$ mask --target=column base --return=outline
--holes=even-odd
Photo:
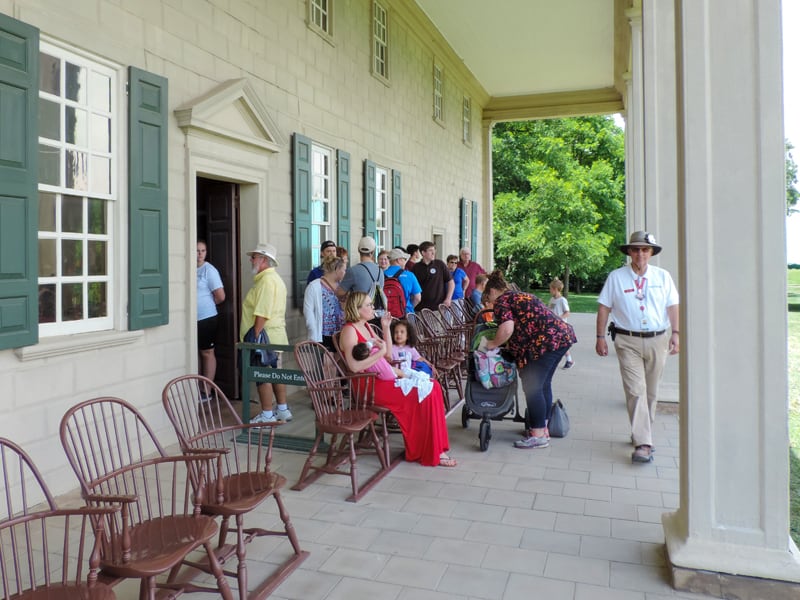
[[[800,553],[790,538],[786,552],[770,549],[707,540],[687,539],[686,530],[678,512],[663,514],[662,519],[666,542],[666,551],[673,587],[678,590],[706,594],[722,598],[768,598],[778,600],[800,598]]]

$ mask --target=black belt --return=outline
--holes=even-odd
[[[658,336],[664,334],[666,330],[654,331],[629,331],[615,326],[615,333],[625,335],[642,338],[650,338]]]

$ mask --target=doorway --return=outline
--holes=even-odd
[[[207,261],[219,270],[227,299],[217,307],[219,316],[216,344],[217,371],[215,381],[229,399],[240,398],[236,345],[238,341],[241,304],[240,219],[240,207],[239,184],[197,177],[196,182],[197,214],[197,238],[206,240],[208,250]]]

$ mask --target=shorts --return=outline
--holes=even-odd
[[[198,350],[202,351],[212,349],[215,347],[215,341],[217,332],[218,316],[217,315],[197,321],[198,341]]]
[[[265,365],[268,368],[274,368],[278,369],[282,368],[282,357],[283,351],[277,350],[279,351],[274,351],[275,357],[271,364]],[[256,366],[256,365],[261,366],[260,360],[255,353],[251,353],[251,365]],[[256,382],[256,387],[267,384],[271,382],[261,382]]]

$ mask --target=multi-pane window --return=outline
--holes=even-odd
[[[309,25],[324,35],[329,36],[333,36],[332,19],[332,4],[333,0],[308,0],[309,18]]]
[[[373,4],[373,73],[384,79],[389,80],[388,63],[388,16],[385,8],[376,1]]]
[[[390,241],[391,239],[390,234],[391,214],[389,204],[390,193],[389,186],[389,172],[386,168],[376,167],[375,184],[375,192],[376,244],[378,251],[391,247]]]
[[[116,71],[88,58],[43,42],[40,51],[39,130],[39,313],[40,335],[44,336],[110,329],[114,325],[111,310],[113,296],[111,227],[113,202],[117,199],[116,166],[117,155],[116,124]]]
[[[444,96],[444,89],[443,72],[441,66],[435,63],[434,62],[433,71],[433,117],[435,121],[442,123],[444,120],[443,110]]]
[[[332,228],[331,222],[332,200],[332,151],[328,149],[313,144],[311,155],[312,180],[311,211],[312,226],[311,231],[311,264],[318,265],[321,243],[332,238],[331,232]]]
[[[471,99],[465,95],[463,98],[462,115],[462,141],[467,144],[472,144],[471,109]]]

